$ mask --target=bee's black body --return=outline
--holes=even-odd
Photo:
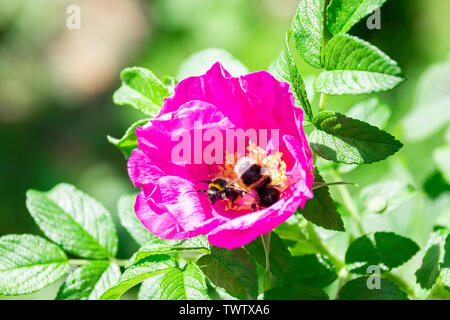
[[[262,168],[261,166],[257,164],[253,164],[245,171],[244,171],[240,177],[241,181],[247,186],[250,186],[256,183],[261,180],[263,176],[262,173]]]
[[[258,199],[257,204],[262,208],[269,207],[275,203],[280,199],[281,191],[275,186],[271,184],[272,180],[270,175],[264,173],[264,168],[258,164],[254,161],[248,158],[242,158],[237,164],[235,170],[236,173],[244,185],[248,186],[247,187],[255,189],[258,195]],[[253,207],[256,209],[256,206]]]
[[[269,207],[277,202],[280,198],[281,193],[279,189],[275,186],[269,184],[256,189],[257,192],[259,197],[259,205],[262,207]]]
[[[217,178],[212,180],[206,181],[200,181],[209,184],[208,190],[197,190],[197,192],[206,192],[209,200],[212,205],[214,205],[216,201],[221,200],[229,200],[233,202],[235,200],[244,193],[244,191],[231,185],[228,180],[224,178]]]

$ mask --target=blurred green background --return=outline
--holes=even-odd
[[[265,69],[281,50],[285,35],[298,4],[297,0],[75,0],[0,0],[0,138],[1,144],[0,169],[0,236],[11,233],[40,233],[24,206],[26,189],[48,190],[59,182],[71,183],[103,202],[117,221],[116,202],[120,194],[134,191],[126,173],[126,162],[120,152],[106,141],[106,134],[118,137],[141,115],[131,109],[113,106],[112,94],[120,85],[119,72],[126,67],[136,65],[147,67],[160,77],[167,75],[176,76],[180,64],[193,53],[211,47],[226,49],[253,71]],[[450,2],[442,0],[390,0],[381,10],[381,30],[368,30],[365,19],[350,32],[375,44],[400,64],[408,80],[397,89],[377,96],[390,107],[393,114],[386,129],[402,141],[405,146],[399,153],[385,161],[369,166],[362,166],[341,176],[347,180],[356,182],[363,187],[376,182],[394,179],[410,184],[418,194],[397,210],[397,217],[414,217],[411,221],[375,218],[367,220],[367,230],[394,229],[401,234],[407,234],[424,247],[434,224],[449,215],[450,199],[449,187],[450,101]],[[356,103],[371,96],[330,97],[326,108],[346,112]],[[118,258],[127,258],[138,247],[117,223],[120,241]],[[81,30],[69,30],[66,26],[67,8],[71,3],[81,7]],[[318,74],[298,60],[300,71],[304,76]],[[53,298],[54,286],[33,297]],[[352,192],[355,200],[360,190],[353,188]]]

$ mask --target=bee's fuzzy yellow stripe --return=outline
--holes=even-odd
[[[210,183],[209,186],[209,188],[213,187],[219,190],[220,191],[224,191],[224,188],[223,187],[219,185],[214,183]]]

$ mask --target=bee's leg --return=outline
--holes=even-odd
[[[255,203],[253,203],[251,207],[252,207],[253,212],[257,211],[256,208],[257,208],[257,204]]]
[[[233,186],[231,186],[227,187],[233,190],[239,194],[249,193],[248,191],[243,189],[239,187]]]
[[[209,190],[196,190],[197,193],[204,193],[208,191]]]
[[[228,200],[227,196],[225,192],[221,192],[220,194],[223,200]]]
[[[212,182],[212,180],[198,180],[200,181],[196,181],[195,184],[200,183],[207,183],[208,184]]]

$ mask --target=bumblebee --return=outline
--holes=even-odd
[[[259,165],[256,161],[252,159],[247,157],[243,157],[238,160],[235,166],[234,170],[237,176],[244,186],[250,189],[256,189],[268,184],[272,181],[269,173],[263,166]]]
[[[268,184],[256,189],[259,198],[258,205],[263,208],[269,207],[279,201],[282,192],[278,187],[273,185]]]
[[[244,157],[239,159],[235,166],[235,172],[240,180],[247,188],[256,190],[258,197],[256,203],[252,206],[255,211],[257,206],[264,208],[269,207],[279,200],[282,192],[278,187],[272,184],[272,179],[269,170],[260,165],[254,160],[248,157]]]
[[[244,190],[234,186],[234,183],[230,183],[228,179],[224,178],[216,178],[212,180],[203,180],[198,182],[208,183],[208,190],[195,190],[199,193],[206,193],[211,204],[213,205],[219,200],[227,200],[233,202],[239,197],[246,193]]]

